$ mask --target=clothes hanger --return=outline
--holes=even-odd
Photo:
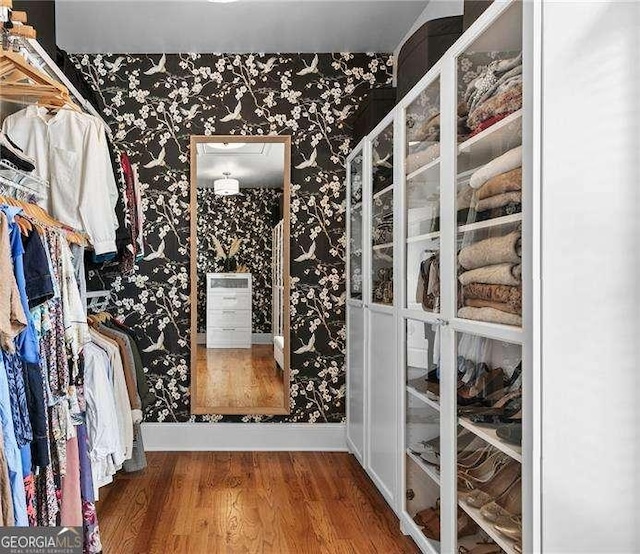
[[[41,106],[53,109],[68,108],[79,112],[83,111],[70,98],[69,90],[63,85],[42,71],[33,66],[21,55],[15,52],[0,48],[0,96],[8,102],[33,104],[28,98],[35,98]]]

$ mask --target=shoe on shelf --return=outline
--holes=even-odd
[[[497,425],[511,422],[515,419],[521,419],[522,398],[520,394],[512,396],[513,393],[504,398],[509,398],[504,404],[499,407],[490,409],[482,413],[477,413],[469,416],[469,420],[474,423],[480,425]]]
[[[458,491],[465,491],[472,490],[478,488],[482,490],[483,485],[488,484],[511,459],[506,454],[496,451],[491,454],[481,463],[478,466],[463,470],[458,470]]]
[[[0,159],[8,161],[20,170],[29,173],[35,169],[35,160],[27,155],[4,133],[0,133]]]
[[[489,482],[480,484],[473,490],[462,495],[462,500],[467,504],[475,508],[481,508],[488,504],[492,503],[497,499],[501,498],[512,486],[514,482],[520,480],[521,472],[520,464],[514,460],[510,460],[507,464],[502,467]]]
[[[522,423],[508,423],[510,424],[503,425],[497,428],[496,431],[497,436],[502,440],[512,445],[521,446],[522,440]]]
[[[500,521],[504,518],[508,518],[521,515],[522,508],[521,479],[519,476],[502,494],[498,496],[491,502],[484,505],[480,508],[481,515],[488,521],[495,523]]]
[[[494,524],[494,528],[500,533],[506,537],[517,542],[521,542],[522,538],[522,521],[521,516],[514,516],[508,519],[502,520],[498,523]]]
[[[421,528],[424,535],[428,538],[436,541],[440,541],[440,518],[439,499],[435,508],[428,508],[418,511],[413,517],[414,522]]]
[[[416,455],[419,456],[426,451],[439,453],[440,449],[440,436],[427,440],[423,440],[413,443],[409,446],[409,450]]]
[[[476,523],[471,519],[469,515],[460,508],[458,508],[457,527],[457,535],[459,539],[476,534],[478,528]]]
[[[465,470],[476,466],[483,462],[485,459],[495,451],[492,447],[485,443],[483,446],[479,446],[476,450],[466,453],[458,458],[457,466],[459,470]]]
[[[458,550],[458,554],[502,554],[502,550],[497,544],[493,543],[476,543],[476,545],[471,547],[460,546]]]

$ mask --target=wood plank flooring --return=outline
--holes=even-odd
[[[119,474],[113,484],[100,490],[98,513],[104,554],[417,554],[419,550],[411,540],[400,533],[398,520],[355,459],[347,453],[249,452],[149,452],[147,469],[137,474]]]
[[[208,349],[203,346],[197,346],[197,378],[196,407],[249,407],[275,408],[284,406],[284,395],[283,372],[278,368],[273,356],[273,345],[253,345],[251,349]]]

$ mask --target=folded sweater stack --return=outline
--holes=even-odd
[[[406,173],[409,174],[439,157],[440,153],[440,114],[438,113],[418,124],[411,134],[411,143],[415,143],[415,145],[410,145],[406,162]]]
[[[491,62],[478,77],[469,83],[464,94],[467,110],[467,116],[466,123],[472,134],[476,134],[489,127],[501,119],[518,110],[522,107],[522,53],[513,58]]]
[[[518,326],[522,325],[521,262],[521,231],[515,231],[503,236],[490,238],[472,244],[461,249],[458,255],[458,262],[464,271],[458,276],[462,286],[460,295],[461,305],[458,311],[458,317],[475,320]]]
[[[471,177],[469,189],[474,193],[473,207],[476,213],[475,221],[482,221],[521,212],[522,198],[522,147],[519,146],[496,158],[476,171]]]

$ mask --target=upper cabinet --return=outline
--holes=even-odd
[[[349,260],[349,297],[354,300],[363,300],[363,294],[363,190],[364,164],[362,151],[358,151],[354,156],[349,166],[349,193],[350,197],[349,208]]]
[[[439,312],[440,308],[440,201],[440,156],[441,136],[440,97],[441,91],[440,80],[437,75],[406,108],[404,117],[405,125],[404,155],[405,181],[406,261],[406,308],[431,312]]]
[[[394,288],[393,284],[394,272],[394,122],[390,121],[371,139],[371,190],[371,220],[370,225],[371,247],[371,303],[390,306],[394,304]]]
[[[522,323],[522,148],[523,94],[522,19],[521,4],[515,3],[456,57],[457,149],[456,166],[457,278],[457,317],[465,319],[521,327]]]

